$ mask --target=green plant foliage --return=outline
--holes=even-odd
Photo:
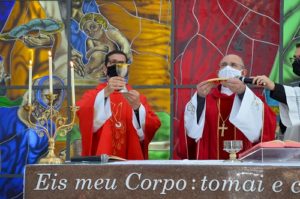
[[[153,138],[152,142],[158,141],[162,142],[160,141],[170,142],[170,116],[168,113],[162,112],[156,112],[156,113],[159,118],[161,122],[161,126],[156,133],[154,138]],[[167,150],[149,151],[149,159],[153,160],[168,159],[169,159],[170,155],[170,152],[168,148]]]

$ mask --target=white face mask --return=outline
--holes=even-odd
[[[242,75],[242,71],[237,69],[235,69],[232,67],[228,65],[227,66],[220,70],[218,74],[218,77],[221,78],[231,78],[238,77]],[[221,93],[228,95],[232,95],[233,93],[229,88],[222,86],[221,89]]]
[[[237,69],[232,68],[231,66],[227,65],[227,66],[223,68],[219,71],[218,76],[220,78],[231,78],[238,77],[242,75],[242,71]]]

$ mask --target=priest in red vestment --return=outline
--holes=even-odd
[[[214,81],[208,81],[202,82],[197,85],[197,91],[185,107],[184,118],[182,125],[180,149],[181,158],[196,159],[229,159],[229,154],[223,150],[225,140],[243,140],[243,149],[239,152],[243,152],[258,143],[272,140],[275,138],[276,120],[276,115],[264,101],[262,98],[256,95],[240,80],[235,77],[246,75],[246,70],[242,60],[239,56],[230,54],[226,56],[221,60],[220,65],[218,84]]]
[[[82,137],[82,156],[88,156],[106,154],[120,157],[125,159],[138,160],[148,159],[148,146],[158,128],[160,127],[160,121],[156,115],[151,109],[147,102],[145,97],[140,94],[127,85],[124,77],[118,76],[117,71],[117,64],[127,63],[127,55],[121,51],[112,51],[106,55],[104,72],[107,77],[107,83],[100,83],[95,90],[87,91],[77,103],[80,108],[77,114],[79,118],[79,124]],[[128,92],[119,92],[126,86]]]

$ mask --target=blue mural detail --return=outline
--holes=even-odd
[[[94,1],[96,0],[85,0],[82,5],[82,10],[84,14],[89,13],[100,13],[98,9],[98,6],[96,2]]]
[[[0,115],[5,116],[1,118],[0,123],[0,137],[1,165],[1,169],[0,174],[24,174],[25,164],[31,164],[36,163],[41,154],[45,153],[47,148],[47,144],[48,140],[46,136],[40,138],[34,130],[29,128],[19,119],[18,114],[19,106],[14,107],[0,107]],[[13,178],[15,179],[7,178],[2,178],[0,181],[0,198],[9,198],[17,195],[21,193],[23,189],[23,178]]]
[[[0,3],[0,14],[1,12],[0,17],[0,32],[2,32],[4,26],[15,3],[15,1],[11,0],[7,1],[9,0],[5,1],[1,0]]]
[[[8,32],[8,37],[10,37],[10,39],[14,39],[22,37],[30,32],[34,31],[38,31],[42,32],[46,34],[52,34],[52,33],[62,29],[62,24],[59,22],[52,19],[34,19],[23,25],[20,25],[14,28]]]
[[[23,184],[23,178],[21,177],[16,177],[14,178],[1,178],[0,183],[0,199],[12,199],[10,198],[17,199],[22,199],[23,197],[23,186],[19,186]]]
[[[71,44],[72,48],[76,49],[80,54],[85,55],[86,53],[86,47],[85,42],[87,38],[86,34],[82,31],[80,29],[78,22],[77,22],[73,19],[71,19],[71,23],[70,27],[71,31]],[[82,58],[83,63],[86,64],[88,61],[84,55]]]
[[[81,54],[83,55],[86,55],[86,41],[88,37],[87,36],[81,29],[80,31],[79,23],[73,19],[71,19],[71,23],[70,27],[71,31],[71,46]],[[84,0],[82,4],[82,11],[84,14],[89,13],[100,13],[98,7],[97,2],[96,4],[95,0]],[[84,56],[82,58],[83,63],[86,64],[88,61],[86,57]]]

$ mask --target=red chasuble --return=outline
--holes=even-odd
[[[145,108],[146,114],[144,130],[144,140],[140,141],[137,132],[132,123],[133,119],[132,116],[133,112],[132,108],[123,96],[122,94],[117,91],[113,92],[110,96],[111,108],[112,115],[97,132],[93,132],[93,126],[94,104],[96,96],[101,90],[105,88],[106,83],[98,84],[98,87],[85,93],[77,104],[80,108],[77,114],[79,118],[79,122],[82,139],[82,155],[87,156],[104,154],[117,156],[126,159],[137,160],[148,159],[148,146],[156,131],[160,126],[160,121],[156,115],[151,109],[147,102],[145,97],[141,95],[140,98],[141,102]],[[129,91],[132,88],[127,87]]]
[[[192,139],[186,135],[184,130],[182,130],[185,135],[182,134],[181,138],[182,140],[180,144],[181,151],[177,152],[181,155],[181,158],[195,159],[199,159],[203,160],[208,159],[229,159],[229,154],[223,150],[223,144],[224,140],[243,140],[243,149],[239,153],[243,152],[258,143],[267,141],[274,140],[275,136],[276,122],[276,115],[264,101],[260,96],[264,104],[264,116],[263,127],[261,133],[261,138],[255,143],[251,143],[243,133],[238,129],[229,121],[229,117],[232,107],[234,99],[234,94],[230,96],[223,94],[219,91],[220,87],[212,90],[211,94],[207,95],[206,100],[206,115],[204,128],[202,138],[196,143],[194,139]],[[225,129],[222,131],[223,120]],[[184,129],[182,121],[181,128]],[[255,124],[248,124],[251,125],[257,125]]]

